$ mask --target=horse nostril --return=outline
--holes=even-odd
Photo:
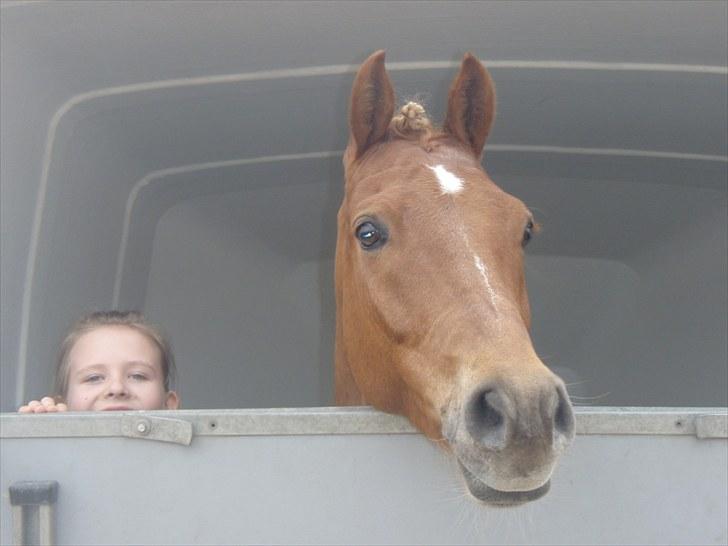
[[[485,389],[477,392],[471,399],[466,410],[466,425],[469,433],[477,443],[494,450],[502,449],[506,444],[506,424],[502,410],[504,401],[498,391],[491,389]]]
[[[554,416],[554,422],[555,432],[562,434],[569,441],[573,438],[575,426],[574,421],[574,417],[570,401],[563,387],[557,387],[558,404]]]

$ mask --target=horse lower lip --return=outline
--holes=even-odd
[[[503,506],[514,506],[536,500],[546,494],[550,488],[550,480],[545,483],[536,489],[525,491],[503,491],[495,489],[485,484],[460,463],[460,467],[466,480],[467,485],[471,494],[479,500],[489,504]]]

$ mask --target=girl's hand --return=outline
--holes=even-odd
[[[35,400],[31,401],[26,405],[21,406],[18,410],[19,413],[46,413],[63,412],[68,410],[66,403],[58,403],[51,397],[46,396],[39,401]]]

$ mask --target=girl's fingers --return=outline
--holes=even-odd
[[[60,403],[56,404],[55,400],[51,397],[43,397],[40,401],[36,400],[31,401],[27,404],[22,406],[18,409],[18,413],[50,413],[62,411],[68,411],[67,405],[64,403]]]

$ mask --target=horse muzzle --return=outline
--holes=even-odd
[[[559,379],[555,377],[530,385],[528,389],[516,389],[512,384],[491,382],[478,387],[447,413],[443,428],[443,433],[457,458],[470,493],[479,500],[494,505],[516,505],[535,500],[546,494],[550,486],[550,478],[558,458],[573,440],[575,427],[573,413],[566,390]]]

